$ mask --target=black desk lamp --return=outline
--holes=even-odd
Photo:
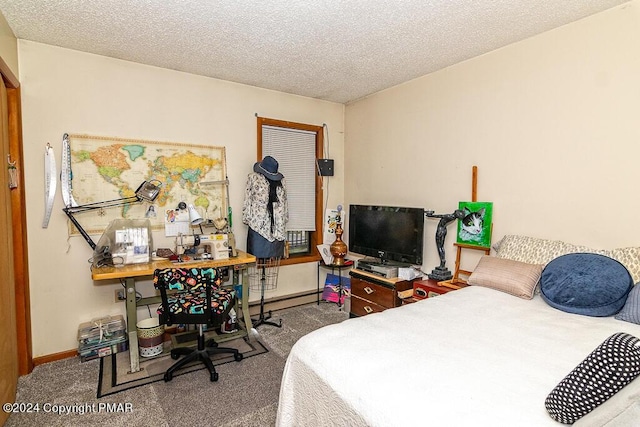
[[[62,209],[84,238],[91,248],[95,250],[96,244],[79,223],[73,215],[77,213],[112,207],[122,206],[127,204],[138,203],[144,201],[153,202],[157,197],[160,191],[160,182],[154,183],[150,181],[144,181],[135,192],[134,196],[106,201],[93,203],[77,206],[69,206]]]

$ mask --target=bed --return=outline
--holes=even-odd
[[[640,325],[612,317],[595,317],[569,313],[552,307],[537,293],[527,299],[484,286],[471,286],[444,295],[322,328],[302,338],[294,345],[287,359],[282,381],[277,419],[277,426],[317,426],[336,425],[365,426],[484,425],[551,426],[560,424],[551,418],[545,407],[545,398],[579,363],[612,334],[624,332],[640,338]],[[594,410],[578,420],[575,426],[631,426],[640,418],[640,379],[635,379]]]

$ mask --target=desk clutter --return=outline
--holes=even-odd
[[[224,340],[229,341],[236,338],[242,338],[253,339],[249,333],[253,326],[249,317],[248,288],[249,279],[247,274],[248,266],[256,264],[256,257],[239,250],[237,257],[219,260],[194,261],[188,264],[188,268],[211,268],[229,271],[233,286],[241,292],[240,299],[236,298],[235,311],[238,315],[237,324],[238,332],[225,334]],[[176,265],[167,259],[154,259],[148,263],[133,265],[125,265],[117,268],[113,267],[92,268],[91,273],[93,281],[112,280],[116,279],[124,281],[125,295],[137,295],[136,281],[141,278],[154,276],[154,272],[158,269],[176,268]],[[138,323],[136,307],[159,303],[158,296],[144,298],[126,298],[126,329],[129,340],[130,367],[129,372],[134,373],[140,372],[137,321]],[[177,324],[183,323],[178,321]]]
[[[93,259],[93,266],[96,267],[145,263],[149,262],[152,248],[152,237],[150,227],[150,222],[147,220],[133,220],[117,219],[110,222],[107,228],[100,238],[94,250]]]
[[[206,234],[191,234],[187,235],[180,234],[176,237],[175,244],[175,254],[170,255],[169,259],[173,261],[202,260],[217,260],[228,259],[235,251],[235,241],[233,233],[229,232],[228,233]]]
[[[125,322],[122,315],[99,318],[86,322],[80,324],[78,330],[78,352],[82,362],[84,362],[128,350],[128,343]]]

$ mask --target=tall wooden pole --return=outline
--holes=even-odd
[[[472,168],[472,192],[471,201],[476,203],[477,199],[477,166],[474,165]]]

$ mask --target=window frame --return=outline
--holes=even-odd
[[[320,255],[316,246],[323,243],[323,218],[322,214],[323,204],[323,197],[322,178],[316,172],[315,177],[315,231],[310,231],[309,236],[310,254],[294,254],[286,258],[281,259],[280,265],[288,265],[320,261]],[[257,161],[261,161],[263,157],[262,151],[263,147],[262,134],[262,126],[270,126],[315,132],[316,136],[315,141],[315,154],[316,160],[322,157],[324,140],[323,126],[319,126],[293,122],[261,117],[257,116]]]

